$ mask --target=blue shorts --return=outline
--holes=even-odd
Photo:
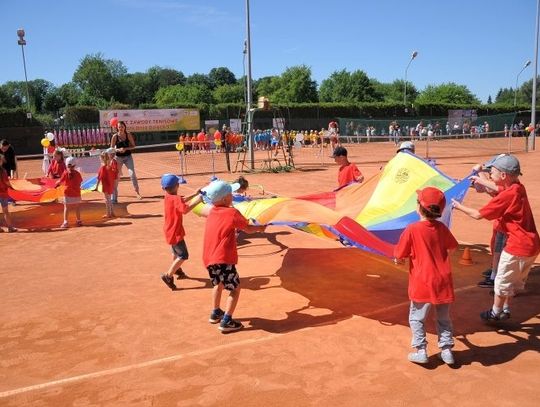
[[[171,245],[171,248],[174,256],[181,259],[186,260],[190,257],[189,256],[188,250],[186,244],[184,240],[182,240],[175,245]]]
[[[507,236],[504,232],[497,231],[496,234],[494,242],[494,246],[493,250],[497,253],[501,253],[503,250],[505,246],[507,238]]]
[[[3,207],[7,207],[10,201],[10,198],[0,198],[0,206]]]

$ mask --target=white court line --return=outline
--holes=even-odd
[[[0,393],[0,399],[20,394],[62,385],[118,374],[137,369],[173,362],[190,357],[203,355],[222,350],[239,346],[256,343],[273,339],[277,337],[282,337],[284,334],[271,334],[264,337],[253,339],[249,339],[217,346],[209,348],[152,360],[116,368],[108,369],[95,372],[66,378],[6,391]],[[351,319],[355,319],[363,317],[369,317],[408,305],[411,303],[407,301],[360,315],[353,315]],[[344,318],[338,318],[333,321],[328,321],[302,329],[296,330],[311,330],[317,327],[339,322]],[[476,287],[476,285],[463,287],[455,290],[455,292],[461,292]]]

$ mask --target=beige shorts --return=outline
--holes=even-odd
[[[73,204],[77,204],[81,202],[81,197],[71,197],[65,196],[64,199],[64,203],[68,205]]]
[[[514,296],[516,292],[523,289],[531,267],[536,259],[536,256],[527,257],[515,256],[510,254],[503,250],[500,258],[494,285],[495,294],[501,296]]]

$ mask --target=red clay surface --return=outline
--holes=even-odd
[[[501,406],[534,406],[540,395],[537,374],[540,363],[540,274],[537,267],[531,274],[526,293],[514,299],[512,319],[496,327],[482,323],[477,314],[491,305],[489,290],[476,287],[481,272],[489,266],[490,257],[486,250],[492,228],[488,221],[473,221],[456,212],[452,230],[463,246],[471,247],[474,266],[458,265],[462,250],[455,254],[453,265],[457,298],[452,310],[456,340],[454,369],[438,361],[434,323],[429,324],[430,362],[425,368],[407,362],[411,334],[408,326],[407,267],[394,265],[388,260],[287,228],[269,227],[266,234],[249,235],[240,240],[239,267],[243,289],[235,316],[247,326],[243,331],[223,336],[207,319],[211,308],[211,292],[201,257],[204,220],[189,213],[184,220],[190,257],[184,268],[190,278],[176,282],[183,289],[172,292],[159,280],[172,258],[162,235],[162,203],[158,177],[168,169],[159,169],[161,152],[135,156],[135,162],[141,178],[142,201],[135,201],[129,180],[121,183],[121,217],[104,223],[100,218],[106,208],[99,193],[85,196],[84,227],[61,230],[62,208],[61,204],[19,205],[11,209],[19,234],[0,233],[3,261],[0,272],[2,300],[0,324],[0,405],[64,406],[127,405],[155,406],[228,405],[254,406],[273,405],[430,405],[476,406],[485,403]],[[334,188],[337,167],[312,167],[290,173],[246,175],[251,184],[262,184],[266,191],[290,197]],[[351,158],[369,178],[395,151],[388,143],[354,148]],[[536,221],[540,221],[540,184],[538,173],[540,153],[519,154]],[[468,158],[441,158],[437,161],[443,171],[456,178],[466,175],[472,165],[495,153],[488,149]],[[181,192],[188,194],[208,181],[208,175],[190,177]],[[475,208],[486,202],[487,197],[471,190],[465,201]],[[456,157],[472,155],[469,147],[452,147]],[[23,163],[29,170],[38,172],[39,161]],[[144,165],[145,159],[155,164],[152,168]]]

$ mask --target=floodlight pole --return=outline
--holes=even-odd
[[[253,122],[253,117],[254,111],[252,111],[252,89],[251,66],[251,53],[250,30],[250,15],[249,0],[246,0],[246,35],[245,50],[247,57],[246,91],[247,95],[246,100],[246,108],[247,130],[248,144],[250,159],[250,166],[253,171],[255,169],[254,154]]]
[[[404,105],[406,106],[407,85],[407,75],[409,67],[418,54],[417,50],[416,52],[415,50],[412,54],[407,66],[405,70],[404,92]]]
[[[515,89],[514,102],[514,106],[518,105],[517,104],[517,95],[518,87],[519,77],[524,70],[531,64],[531,61],[529,59],[524,65],[519,73],[517,74],[516,79]]]
[[[540,13],[540,0],[537,0],[536,28],[535,35],[535,47],[534,66],[533,87],[532,91],[531,112],[531,123],[534,128],[529,137],[527,145],[527,150],[535,150],[536,123],[536,98],[537,90],[538,50],[539,35]]]
[[[26,40],[24,39],[25,33],[24,29],[20,29],[16,31],[19,38],[18,43],[20,45],[21,45],[22,54],[25,79],[27,98],[27,110],[28,108],[27,114],[31,113],[30,104],[30,98],[28,82],[27,75],[26,63],[25,60],[24,45],[26,45]]]

